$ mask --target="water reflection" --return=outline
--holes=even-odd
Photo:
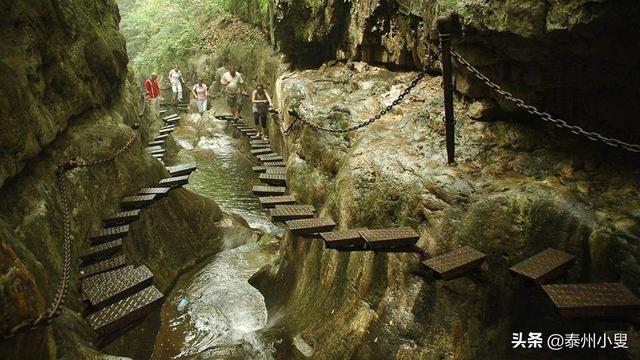
[[[267,323],[267,311],[262,294],[248,283],[248,279],[257,271],[277,258],[277,238],[264,237],[259,243],[247,236],[246,243],[218,254],[199,270],[181,277],[162,307],[162,325],[155,344],[154,358],[195,358],[220,359],[236,358],[273,359],[273,345],[259,334]],[[256,165],[249,154],[246,139],[233,132],[233,128],[224,121],[195,115],[181,122],[183,128],[174,133],[174,139],[182,148],[178,163],[189,161],[197,163],[198,170],[191,175],[187,189],[216,201],[225,212],[240,215],[254,228],[281,237],[284,228],[273,225],[251,190],[252,186],[260,183],[251,167]]]
[[[197,125],[200,129],[198,137],[194,140],[191,134],[182,134],[178,131],[174,136],[179,145],[185,149],[191,159],[196,162],[198,169],[190,178],[187,188],[192,191],[215,200],[225,212],[237,214],[244,218],[250,226],[281,237],[284,231],[282,227],[275,226],[271,221],[257,199],[251,191],[252,186],[260,183],[257,176],[251,168],[255,164],[248,154],[248,147],[245,138],[238,134],[233,135],[233,128],[224,121],[206,117],[199,121],[207,123]],[[244,148],[245,152],[239,150]]]

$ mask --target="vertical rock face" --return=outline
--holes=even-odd
[[[275,335],[284,340],[278,349],[294,358],[439,359],[526,358],[532,354],[514,351],[510,345],[512,332],[536,330],[546,334],[599,331],[605,323],[562,318],[538,286],[525,286],[508,268],[550,246],[576,255],[577,260],[561,283],[620,281],[637,292],[640,287],[639,218],[640,169],[621,159],[612,161],[596,149],[579,150],[580,141],[553,138],[541,127],[513,122],[479,122],[472,119],[478,111],[456,102],[457,166],[446,165],[440,77],[423,79],[400,105],[372,125],[345,135],[317,131],[309,126],[297,126],[288,136],[282,136],[280,125],[286,128],[292,121],[284,110],[284,118],[270,123],[271,147],[287,158],[287,185],[300,203],[314,204],[320,216],[331,216],[342,229],[410,226],[422,234],[417,244],[431,255],[439,255],[468,244],[488,255],[480,272],[451,281],[441,281],[426,273],[417,254],[358,252],[339,252],[325,248],[320,240],[286,235],[281,243],[281,262],[263,270],[252,282],[265,294]],[[327,127],[343,128],[366,121],[394,100],[414,75],[356,62],[346,62],[282,74],[276,86],[280,109],[295,108],[311,122]],[[597,354],[602,357],[635,356],[632,352]],[[629,330],[629,325],[619,321],[613,328]]]
[[[140,93],[133,74],[128,70],[124,39],[118,31],[119,14],[113,0],[86,1],[82,0],[45,1],[27,0],[22,1],[3,1],[0,7],[3,14],[0,24],[0,68],[3,79],[0,83],[0,241],[0,333],[41,314],[52,300],[61,275],[64,252],[62,207],[55,176],[56,167],[71,158],[87,162],[107,158],[123,147],[132,135],[131,125],[139,123],[137,142],[113,162],[92,168],[79,168],[67,173],[64,180],[68,191],[71,222],[72,272],[62,315],[49,326],[24,333],[0,343],[0,359],[87,358],[105,357],[91,345],[95,336],[80,314],[84,309],[78,291],[78,252],[88,247],[87,238],[102,229],[102,219],[117,212],[121,197],[134,194],[141,188],[155,185],[160,178],[168,175],[161,165],[144,150],[144,145],[162,123],[147,111],[145,117],[139,117]],[[223,216],[216,204],[181,188],[154,205],[133,225],[124,247],[130,262],[135,265],[146,264],[158,277],[156,285],[164,291],[171,286],[177,274],[200,259],[218,251],[222,240],[216,224]]]
[[[640,108],[636,99],[640,93],[638,41],[640,30],[635,21],[640,15],[640,4],[632,0],[606,0],[598,1],[570,0],[558,2],[545,2],[534,0],[490,1],[471,0],[461,1],[406,0],[334,1],[275,0],[275,31],[279,47],[296,63],[310,66],[327,59],[353,59],[376,63],[420,67],[427,55],[427,41],[432,52],[437,46],[436,16],[454,13],[460,14],[462,30],[454,39],[455,48],[490,77],[527,102],[570,122],[620,137],[627,141],[638,140],[640,129],[638,123],[624,120],[640,116]],[[503,110],[514,111],[513,105],[497,96],[458,65],[456,71],[456,89],[470,98],[495,98]]]
[[[83,1],[79,0],[47,1],[28,0],[17,2],[4,0],[0,6],[3,15],[0,24],[0,70],[4,76],[0,88],[0,158],[0,185],[8,178],[19,172],[26,161],[34,157],[76,118],[90,110],[102,107],[112,102],[122,86],[127,70],[127,58],[124,39],[118,31],[119,15],[115,1]]]

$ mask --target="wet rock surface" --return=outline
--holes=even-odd
[[[84,6],[83,2],[70,0],[55,3],[34,1],[18,2],[4,2],[0,7],[4,15],[0,25],[2,62],[0,66],[6,77],[0,89],[0,116],[5,120],[0,123],[0,184],[20,171],[27,160],[34,158],[70,124],[85,113],[109,104],[117,97],[127,72],[127,58],[124,38],[118,31],[119,16],[117,6],[114,1],[98,1],[91,7]]]
[[[270,124],[270,135],[288,161],[287,177],[291,192],[303,202],[314,204],[321,214],[334,217],[341,229],[363,227],[412,226],[422,234],[418,244],[432,254],[440,254],[466,244],[489,254],[486,263],[477,275],[446,283],[437,281],[421,271],[419,255],[409,254],[340,253],[323,249],[321,241],[284,237],[279,266],[265,269],[251,281],[265,293],[275,333],[286,334],[280,350],[292,351],[298,357],[328,358],[356,356],[362,358],[429,358],[436,357],[477,358],[492,353],[499,357],[513,356],[509,341],[512,330],[536,328],[549,332],[602,329],[603,324],[595,322],[588,324],[561,319],[539,289],[526,287],[509,273],[508,267],[550,246],[575,254],[578,258],[564,282],[622,281],[631,288],[638,290],[638,253],[630,246],[619,246],[633,239],[640,226],[632,210],[638,207],[639,175],[632,163],[595,149],[586,150],[579,139],[558,139],[539,123],[522,124],[506,121],[491,123],[474,121],[468,116],[469,108],[459,101],[456,106],[457,165],[446,166],[440,78],[423,80],[405,103],[377,122],[355,134],[335,135],[300,126],[285,138],[278,129],[292,123],[288,116]],[[311,70],[286,73],[277,82],[280,109],[296,107],[309,121],[338,128],[363,122],[392,100],[412,76],[358,63],[338,63]],[[615,329],[629,331],[628,325],[618,323]]]
[[[459,24],[453,47],[489,77],[526,102],[573,124],[581,125],[627,141],[638,141],[640,128],[623,120],[630,114],[640,115],[640,109],[634,99],[638,97],[637,68],[640,53],[636,50],[639,31],[633,20],[640,14],[640,4],[634,1],[603,0],[598,2],[578,0],[547,3],[533,0],[497,1],[472,0],[456,1],[409,0],[341,1],[273,0],[274,29],[279,47],[295,65],[316,67],[328,60],[358,60],[395,66],[421,67],[428,55],[438,47],[437,16],[454,14],[459,16]],[[514,106],[492,92],[460,66],[456,66],[456,90],[468,97],[496,99],[503,111],[514,112]]]

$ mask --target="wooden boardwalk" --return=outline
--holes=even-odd
[[[298,204],[294,195],[287,195],[286,180],[286,159],[275,151],[268,140],[258,139],[255,135],[255,130],[240,120],[235,120],[228,116],[216,116],[221,119],[227,120],[237,128],[239,132],[249,137],[250,152],[260,163],[252,168],[265,185],[254,186],[253,191],[259,198],[261,205],[269,211],[273,221],[284,221],[292,236],[301,236],[305,237],[318,235],[324,242],[325,248],[342,252],[361,251],[418,253],[423,259],[422,264],[426,270],[432,272],[436,278],[449,281],[480,271],[487,257],[484,253],[470,246],[463,246],[436,256],[429,256],[426,251],[415,245],[421,236],[412,228],[362,229],[332,230],[337,226],[333,219],[326,217],[316,217],[316,209],[310,205]],[[628,316],[640,309],[640,299],[623,285],[618,283],[543,285],[565,274],[573,264],[575,256],[556,249],[547,249],[512,266],[509,270],[514,274],[542,286],[543,290],[559,310],[560,315],[570,317],[607,316]]]
[[[160,180],[155,186],[140,189],[136,193],[122,199],[120,205],[123,210],[103,220],[104,228],[88,239],[88,246],[80,252],[81,266],[79,276],[81,280],[81,296],[86,305],[86,319],[93,329],[99,334],[101,341],[105,339],[113,340],[119,333],[143,317],[162,301],[163,295],[153,284],[154,274],[144,265],[136,267],[130,264],[126,256],[122,253],[124,245],[129,237],[130,226],[140,219],[144,209],[168,196],[172,190],[188,183],[189,176],[196,170],[195,164],[186,164],[166,168],[170,176]],[[149,142],[146,153],[162,162],[165,154],[164,143],[181,119],[176,113],[162,117],[165,124],[157,135]]]

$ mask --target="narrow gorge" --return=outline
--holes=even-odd
[[[640,3],[634,0],[49,0],[2,2],[0,64],[7,79],[0,86],[0,338],[1,359],[640,359],[640,130],[640,26]],[[271,98],[265,130],[254,117],[260,106],[251,104],[261,83]],[[243,78],[245,97],[230,86],[234,65]],[[238,119],[232,114],[235,101],[243,102]],[[179,69],[180,100],[173,75]]]

